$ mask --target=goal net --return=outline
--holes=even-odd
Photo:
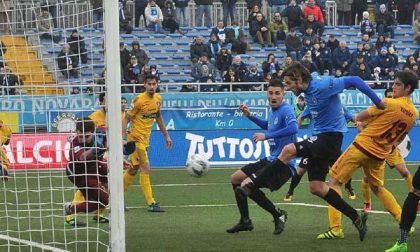
[[[0,158],[3,168],[8,167],[8,182],[0,181],[0,251],[105,251],[110,248],[111,224],[105,223],[109,213],[103,210],[99,213],[78,213],[72,217],[65,213],[63,205],[67,202],[72,202],[77,189],[65,173],[69,158],[70,142],[75,135],[75,122],[102,108],[98,97],[106,88],[104,47],[106,34],[104,27],[102,1],[76,0],[5,0],[0,2],[0,85],[1,89],[0,108],[0,140],[2,152]],[[11,128],[12,134],[8,144],[7,127]],[[86,200],[91,203],[91,197],[84,195],[90,199],[78,198],[79,202]],[[117,1],[109,1],[117,7]]]

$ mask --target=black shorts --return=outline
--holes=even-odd
[[[283,185],[291,178],[292,174],[290,168],[286,169],[282,168],[281,172],[277,173],[270,177],[270,179],[264,182],[261,187],[265,188],[269,188],[272,191],[278,190]],[[258,177],[258,174],[262,171],[264,167],[272,163],[265,158],[253,163],[248,164],[241,169],[241,171],[245,173],[248,177],[255,173]]]
[[[338,158],[341,154],[341,147],[343,138],[343,134],[339,132],[329,132],[325,133],[322,133],[304,140],[300,142],[294,143],[297,151],[297,156],[302,158],[302,163],[306,157],[307,165],[308,177],[309,181],[325,181],[327,174],[329,170],[329,166],[333,164]]]
[[[420,167],[419,165],[418,169],[415,174],[412,180],[412,184],[415,189],[420,190]]]

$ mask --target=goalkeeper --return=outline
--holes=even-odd
[[[7,182],[8,180],[8,175],[7,168],[8,170],[10,164],[6,153],[4,149],[3,150],[3,145],[7,145],[9,144],[12,133],[11,129],[5,124],[4,124],[2,120],[0,120],[0,171],[0,176],[3,181]]]

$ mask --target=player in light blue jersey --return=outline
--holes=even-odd
[[[252,121],[263,129],[268,130],[263,133],[255,133],[252,139],[256,142],[267,140],[270,146],[270,156],[253,163],[251,163],[238,170],[231,176],[231,180],[237,204],[241,217],[239,223],[231,228],[226,230],[229,233],[236,233],[242,231],[250,231],[254,228],[249,215],[247,197],[241,191],[236,189],[240,187],[241,182],[249,176],[256,176],[261,169],[277,158],[284,146],[296,141],[296,135],[298,128],[294,112],[292,107],[283,101],[284,95],[284,88],[282,83],[278,80],[271,80],[268,87],[267,94],[269,102],[271,108],[268,116],[268,120],[264,120],[251,116],[249,108],[245,105],[240,105],[240,110]],[[293,164],[293,160],[289,160],[288,165],[281,169],[277,174],[258,186],[248,196],[260,206],[273,216],[275,228],[273,234],[279,234],[283,231],[287,216],[286,211],[277,209],[271,200],[267,198],[263,191],[259,188],[268,188],[272,191],[278,190],[283,184],[285,184],[296,171]]]
[[[309,163],[308,170],[309,188],[310,192],[322,198],[335,208],[343,213],[351,219],[359,232],[359,237],[362,241],[367,231],[366,225],[367,215],[364,213],[359,213],[341,198],[339,194],[325,183],[326,176],[329,170],[329,163],[340,154],[343,135],[347,130],[345,117],[342,112],[342,107],[339,95],[345,89],[352,87],[356,88],[365,94],[381,109],[385,108],[385,105],[366,83],[358,77],[347,77],[335,78],[327,76],[320,76],[317,74],[312,74],[301,64],[298,62],[293,64],[284,70],[281,77],[284,79],[285,87],[297,96],[303,93],[305,94],[306,104],[311,114],[314,123],[313,136],[302,141],[293,143],[284,147],[277,160],[272,162],[261,170],[256,176],[250,176],[241,182],[241,186],[236,189],[241,191],[246,195],[252,194],[255,187],[259,187],[263,183],[280,172],[286,169],[290,160],[296,157],[307,158]]]
[[[308,158],[304,159],[301,159],[297,169],[296,174],[292,177],[289,189],[284,198],[284,201],[288,202],[292,201],[294,190],[299,184],[303,175],[304,175],[309,165]],[[298,117],[297,120],[299,128],[301,126],[301,122],[305,119],[310,119],[308,126],[308,129],[311,134],[314,126],[309,109],[306,107]],[[347,191],[349,199],[353,200],[357,199],[355,194],[351,182],[351,178],[345,185],[345,190]],[[343,112],[346,122],[351,122],[356,123],[355,116],[351,114],[347,108],[343,106]],[[337,158],[331,160],[330,167],[337,160],[339,156],[335,157]],[[309,137],[312,135],[310,134],[307,136]]]

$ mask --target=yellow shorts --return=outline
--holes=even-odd
[[[401,154],[399,149],[397,148],[395,148],[386,158],[385,160],[388,165],[392,168],[394,168],[396,165],[405,164],[404,160]]]
[[[372,158],[368,156],[362,152],[352,144],[346,149],[346,150],[339,158],[334,164],[330,171],[330,176],[336,179],[343,184],[349,181],[355,171],[360,167],[362,167],[367,178],[370,184],[374,186],[384,186],[384,173],[385,161],[380,161]]]
[[[149,163],[148,154],[147,155],[148,147],[138,143],[136,143],[136,147],[135,152],[129,155],[129,159],[132,165],[134,166],[142,164]]]
[[[3,147],[0,146],[0,165],[5,166],[7,168],[9,168],[10,163],[9,162],[6,152],[3,148]]]

